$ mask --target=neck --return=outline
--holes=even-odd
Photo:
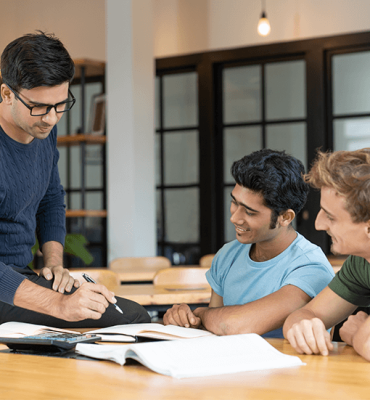
[[[297,234],[294,229],[289,228],[282,232],[269,241],[254,243],[251,248],[250,253],[250,257],[253,261],[258,262],[262,262],[270,260],[274,258],[280,254],[287,249],[296,238]]]
[[[0,124],[5,134],[14,140],[20,143],[27,144],[33,141],[34,138],[26,132],[15,125],[11,116],[8,109],[4,107],[3,103],[0,103]]]

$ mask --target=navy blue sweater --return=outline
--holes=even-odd
[[[65,210],[64,199],[65,193],[61,184],[57,165],[59,153],[56,147],[57,131],[55,126],[46,139],[42,140],[34,139],[30,144],[23,144],[15,141],[5,134],[0,126],[0,267],[0,301],[13,304],[14,294],[24,277],[10,267],[14,266],[24,268],[32,261],[31,249],[35,242],[36,232],[41,246],[47,241],[57,241],[64,245],[65,231]]]

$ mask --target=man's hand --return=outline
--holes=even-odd
[[[189,327],[194,328],[198,328],[201,324],[201,318],[197,317],[191,310],[187,304],[181,304],[179,305],[175,305],[166,312],[163,318],[164,325],[175,325],[184,327],[189,328]]]
[[[35,311],[68,321],[80,321],[86,319],[99,319],[110,303],[116,304],[116,300],[113,293],[108,290],[105,286],[99,284],[85,283],[72,294],[68,295],[62,294],[38,285],[25,278],[16,291],[14,298],[14,305],[23,308]]]
[[[287,331],[286,336],[293,348],[300,354],[321,354],[325,356],[328,355],[330,350],[333,350],[333,345],[330,339],[330,335],[327,331],[323,322],[318,318],[313,318],[311,319],[304,319],[292,325],[291,328]]]
[[[63,247],[61,243],[53,241],[45,242],[42,247],[42,251],[44,262],[45,267],[41,270],[40,275],[46,278],[46,280],[50,280],[54,279],[52,289],[61,293],[67,292],[71,291],[73,286],[77,288],[80,286],[80,282],[69,275],[69,271],[63,267]]]
[[[40,276],[44,276],[46,280],[51,280],[54,278],[52,289],[61,293],[62,293],[71,291],[73,286],[77,288],[80,286],[79,281],[70,276],[69,271],[62,266],[58,265],[53,267],[44,267],[40,272]]]
[[[348,319],[343,325],[340,329],[339,332],[341,339],[348,344],[348,345],[353,346],[353,338],[359,329],[368,318],[369,316],[365,312],[361,311],[356,314],[357,315],[352,315],[348,317]]]
[[[113,293],[108,290],[104,285],[89,283],[83,283],[79,289],[72,294],[67,296],[63,296],[60,300],[57,313],[57,317],[72,322],[87,319],[92,319],[96,320],[101,318],[102,315],[106,310],[110,303],[115,304],[116,300]]]

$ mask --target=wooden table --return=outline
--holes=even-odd
[[[291,368],[249,372],[202,378],[177,379],[157,374],[138,364],[123,366],[107,361],[89,361],[0,353],[0,398],[8,400],[15,399],[40,400],[76,400],[80,399],[99,400],[139,400],[225,400],[229,399],[238,400],[252,399],[257,400],[301,400],[324,399],[348,400],[369,398],[370,378],[370,364],[356,354],[352,348],[343,344],[335,344],[335,348],[329,357],[315,356],[299,356],[308,365]],[[288,343],[282,339],[267,339],[271,344],[285,354],[297,355]]]
[[[115,292],[116,295],[132,300],[146,307],[146,309],[160,311],[164,310],[174,304],[185,303],[191,305],[206,305],[209,303],[211,295],[211,290],[210,286],[201,286],[171,285],[171,287],[161,286],[155,286],[152,284],[135,284],[133,285],[121,285]]]

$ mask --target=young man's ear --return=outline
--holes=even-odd
[[[6,104],[11,105],[12,103],[12,93],[6,84],[1,84],[0,90],[1,102],[3,102]]]
[[[288,226],[293,221],[295,217],[295,213],[292,209],[288,209],[281,214],[280,215],[278,219],[280,225],[284,227]]]
[[[369,239],[370,239],[370,219],[368,222],[367,220],[366,227],[366,233]]]

